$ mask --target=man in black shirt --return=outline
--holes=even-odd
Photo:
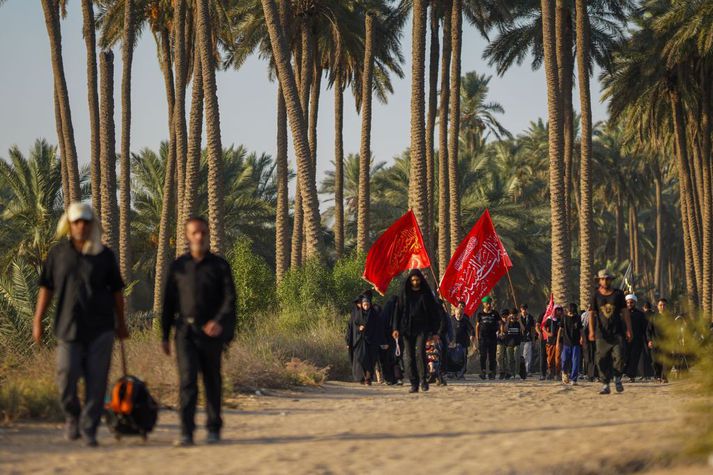
[[[519,372],[519,360],[517,357],[517,349],[520,345],[525,330],[524,326],[517,313],[517,309],[513,308],[509,314],[505,324],[506,367],[506,378],[515,377]]]
[[[41,344],[43,331],[42,320],[53,296],[57,294],[57,306],[54,324],[54,332],[57,339],[57,379],[60,395],[60,403],[66,419],[65,438],[75,440],[82,436],[89,447],[97,446],[96,434],[103,408],[111,357],[114,335],[121,339],[129,337],[124,318],[123,282],[113,252],[101,244],[101,228],[91,207],[87,204],[75,202],[70,205],[58,224],[57,233],[60,240],[50,251],[44,264],[39,281],[40,286],[33,323],[33,338],[37,344]],[[85,384],[84,408],[81,407],[77,394],[78,380],[83,377]]]
[[[439,334],[443,333],[442,326],[444,322],[441,311],[429,286],[419,269],[413,269],[409,273],[398,301],[398,305],[393,324],[392,333],[394,340],[403,339],[403,359],[405,376],[409,379],[411,384],[409,392],[416,393],[419,389],[419,382],[422,391],[429,391],[426,352],[426,342],[432,334],[435,343],[440,342]]]
[[[577,385],[580,364],[583,339],[583,329],[581,319],[578,313],[578,307],[575,303],[570,303],[565,317],[560,320],[558,332],[558,342],[561,346],[561,362],[562,380],[563,384],[570,384]]]
[[[167,279],[162,318],[162,349],[166,355],[170,355],[169,338],[172,326],[176,327],[175,343],[180,381],[179,408],[181,423],[181,437],[177,443],[180,447],[193,445],[193,434],[195,427],[195,414],[198,394],[197,379],[198,371],[202,373],[206,397],[208,443],[219,443],[222,424],[221,413],[221,360],[223,348],[234,337],[236,321],[236,295],[231,269],[226,260],[210,252],[208,248],[209,238],[207,220],[193,216],[186,222],[185,229],[190,251],[172,263]]]
[[[651,357],[653,361],[654,376],[659,383],[667,383],[667,369],[665,365],[665,356],[658,340],[661,336],[661,326],[666,324],[665,320],[672,320],[672,316],[668,310],[668,304],[667,299],[662,297],[657,302],[657,308],[658,312],[650,317],[646,334],[647,345],[651,352]]]
[[[532,357],[533,353],[532,346],[535,334],[535,321],[533,316],[529,313],[527,304],[522,304],[520,307],[520,320],[523,326],[523,333],[520,348],[523,359],[524,357],[526,374],[531,375]]]
[[[463,379],[467,369],[467,351],[475,339],[475,328],[472,322],[464,312],[465,306],[465,302],[459,302],[454,314],[450,317],[454,335],[454,344],[459,347],[455,351],[462,352],[464,364],[456,374],[456,379]]]
[[[628,294],[625,298],[631,321],[632,335],[632,341],[627,345],[626,352],[626,366],[625,373],[630,379],[629,381],[633,383],[636,377],[643,377],[647,375],[647,368],[650,374],[650,364],[646,347],[646,333],[648,325],[648,318],[646,314],[637,308],[638,299],[635,294]]]
[[[493,309],[492,304],[492,299],[489,295],[482,299],[483,309],[476,314],[476,325],[475,329],[480,355],[480,363],[481,369],[480,378],[483,379],[487,378],[495,380],[497,343],[497,337],[498,333],[501,329],[501,320],[498,312]],[[486,371],[486,363],[488,364]]]
[[[589,320],[589,341],[596,341],[596,357],[600,380],[604,384],[599,394],[610,394],[610,382],[613,375],[617,392],[623,392],[624,388],[621,379],[625,364],[624,346],[625,340],[630,341],[632,337],[631,323],[628,311],[625,304],[624,293],[619,289],[612,288],[611,284],[614,277],[606,270],[599,270],[597,277],[599,285],[593,296],[591,304],[592,310]]]

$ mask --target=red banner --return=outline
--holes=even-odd
[[[548,318],[551,318],[554,314],[555,310],[555,306],[553,294],[551,294],[550,299],[539,325],[543,332],[547,333],[546,329],[545,329],[544,325]]]
[[[378,292],[383,295],[386,291],[391,280],[400,273],[409,269],[430,267],[431,263],[425,247],[422,235],[415,216],[410,210],[390,226],[374,243],[368,253],[363,278],[373,285]]]
[[[512,267],[512,263],[495,230],[488,210],[487,209],[473,227],[468,235],[459,245],[452,257],[439,285],[441,296],[455,306],[461,301],[465,303],[465,313],[471,316],[480,304],[482,298],[488,294],[499,280],[505,275],[508,269]]]

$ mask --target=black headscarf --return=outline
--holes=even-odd
[[[409,273],[405,281],[399,300],[399,308],[397,312],[397,317],[393,322],[394,328],[405,334],[410,333],[412,325],[408,302],[413,298],[418,296],[422,297],[428,313],[430,322],[430,331],[437,332],[440,326],[440,314],[439,307],[428,283],[419,269],[412,269]],[[421,278],[421,284],[418,291],[413,291],[410,280],[415,275]]]

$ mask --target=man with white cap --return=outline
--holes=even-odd
[[[626,306],[624,293],[620,289],[616,289],[611,286],[613,276],[606,270],[600,270],[595,278],[599,285],[593,294],[591,305],[592,309],[589,321],[589,341],[596,341],[596,359],[600,379],[603,384],[600,394],[610,394],[610,380],[614,377],[616,392],[623,392],[624,388],[621,379],[625,364],[625,341],[631,341],[632,335],[630,316]]]
[[[645,314],[637,307],[638,303],[638,299],[636,295],[632,293],[625,296],[626,304],[630,316],[632,333],[632,338],[627,346],[626,357],[627,362],[626,365],[625,374],[630,378],[630,382],[634,382],[636,377],[643,377],[651,374],[650,364],[646,350],[646,333],[648,325],[648,320]]]
[[[66,418],[65,437],[69,440],[79,439],[81,434],[88,446],[97,446],[96,434],[103,408],[114,337],[124,339],[129,336],[124,317],[123,283],[114,253],[101,243],[101,228],[92,208],[86,203],[73,202],[58,222],[57,235],[59,241],[49,252],[39,279],[40,286],[33,324],[33,338],[37,344],[41,344],[43,332],[42,318],[50,304],[53,295],[57,294],[57,305],[53,331],[57,339],[57,379],[61,406]],[[81,407],[77,392],[78,380],[83,377],[85,385],[84,407]]]

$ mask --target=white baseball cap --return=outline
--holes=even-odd
[[[89,204],[80,202],[74,202],[70,204],[67,210],[67,217],[70,222],[73,223],[80,220],[91,221],[95,219],[95,214],[92,208]]]

